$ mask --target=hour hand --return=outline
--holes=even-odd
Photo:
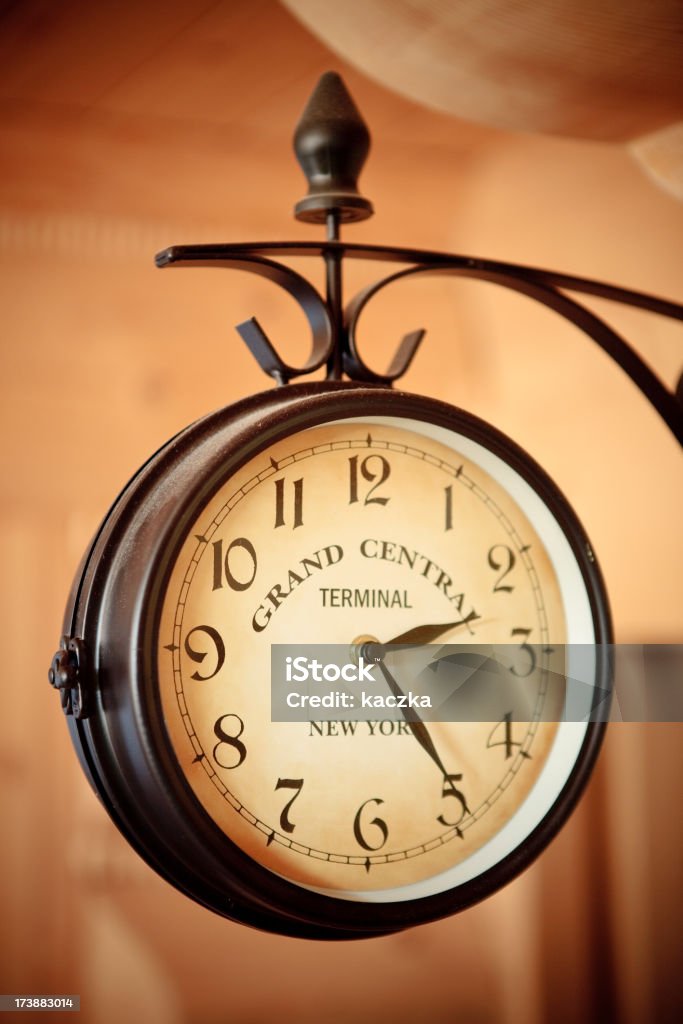
[[[457,627],[465,625],[469,628],[469,624],[482,617],[473,610],[463,618],[452,622],[417,626],[385,642],[382,646],[398,645],[419,647],[433,642]]]

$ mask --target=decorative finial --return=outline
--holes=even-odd
[[[372,204],[358,193],[357,180],[367,157],[370,146],[369,132],[340,75],[335,72],[327,72],[320,79],[309,100],[295,131],[294,140],[295,153],[309,184],[309,193],[295,205],[295,215],[298,220],[314,223],[324,223],[330,214],[335,213],[341,223],[365,220],[373,214]]]

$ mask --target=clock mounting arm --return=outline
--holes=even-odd
[[[569,321],[598,345],[626,373],[683,445],[683,373],[674,392],[667,387],[633,348],[609,324],[577,300],[575,294],[593,296],[683,321],[683,306],[672,301],[595,280],[532,267],[462,255],[400,247],[349,243],[340,239],[341,225],[364,220],[373,214],[372,204],[358,191],[358,179],[370,147],[369,131],[338,73],[329,72],[321,77],[297,126],[294,139],[296,155],[309,183],[308,194],[294,206],[296,219],[325,226],[325,241],[257,242],[171,246],[156,255],[157,267],[219,267],[255,273],[287,291],[300,305],[308,321],[312,337],[311,354],[301,366],[287,363],[254,316],[236,328],[265,373],[280,386],[325,367],[327,380],[339,380],[345,375],[353,381],[390,386],[407,372],[425,335],[423,328],[412,329],[404,335],[387,370],[374,370],[364,359],[357,340],[358,322],[365,307],[382,289],[411,275],[436,274],[481,280],[523,294]],[[343,291],[343,262],[350,259],[404,264],[404,268],[375,282],[344,304]],[[326,286],[324,294],[280,260],[303,257],[323,260]]]

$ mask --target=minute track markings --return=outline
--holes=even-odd
[[[284,835],[254,815],[241,805],[238,807],[233,804],[236,810],[262,833],[268,846],[276,843],[295,852],[320,860],[363,867],[369,859],[372,866],[403,861],[421,855],[446,844],[457,835],[457,828],[455,827],[426,841],[404,849],[392,851],[385,854],[374,853],[365,857],[357,854],[344,854],[308,846]]]
[[[400,850],[391,851],[385,854],[373,854],[370,859],[373,864],[387,864],[421,855],[446,844],[456,837],[461,838],[463,833],[483,817],[513,780],[523,761],[531,756],[523,751],[519,751],[515,760],[521,763],[516,769],[512,764],[504,777],[475,810],[472,811],[456,825],[422,843]],[[222,782],[217,772],[208,764],[206,756],[203,754],[194,758],[193,763],[200,763],[209,777],[237,812],[269,838],[268,847],[274,842],[295,852],[316,858],[352,866],[365,865],[365,859],[353,854],[343,854],[331,851],[324,851],[292,840],[249,812]],[[523,742],[536,730],[529,729],[525,735]]]
[[[275,460],[270,456],[271,466],[261,471],[234,492],[218,512],[204,534],[194,534],[200,542],[195,552],[197,562],[202,557],[201,547],[208,544],[215,531],[222,523],[229,512],[259,483],[270,478],[295,463],[316,455],[339,451],[350,450],[358,446],[358,440],[345,440],[304,448],[280,460]],[[520,553],[527,553],[531,545],[522,546],[514,528],[505,515],[480,486],[463,472],[463,464],[455,468],[449,463],[421,450],[395,442],[387,441],[378,442],[373,439],[371,446],[417,458],[447,473],[464,484],[493,511],[511,537],[517,541],[517,548]]]
[[[188,589],[198,564],[213,535],[231,511],[260,484],[293,465],[315,456],[365,447],[362,441],[355,438],[305,447],[281,459],[270,458],[270,464],[256,474],[232,494],[216,514],[206,530],[194,535],[197,543],[181,586],[181,594]],[[421,449],[373,437],[369,433],[365,445],[374,450],[379,449],[422,461],[458,481],[490,509],[520,553],[534,592],[540,591],[534,566],[528,554],[531,545],[522,545],[515,529],[506,515],[479,484],[465,473],[463,464],[456,466]],[[365,859],[359,859],[349,854],[334,854],[298,843],[294,843],[248,811],[223,783],[203,752],[195,758],[224,797],[245,819],[275,837],[271,841],[300,853],[350,864],[365,863]],[[445,844],[478,821],[509,784],[506,775],[483,801],[455,826],[422,844],[405,850],[373,855],[370,862],[379,864],[416,856]],[[172,655],[174,673],[180,680],[180,687],[175,687],[180,711],[180,696],[184,695],[179,645],[167,645]],[[528,748],[536,734],[540,713],[535,707],[534,714],[521,741]],[[186,601],[178,599],[173,632],[182,633]],[[508,773],[512,778],[530,755],[520,748]],[[187,710],[182,716],[188,735],[196,736],[190,714]],[[537,609],[543,612],[540,632],[546,635],[547,623],[541,594]],[[547,676],[547,661],[540,666],[543,682]],[[545,686],[536,699],[542,702],[546,691]]]
[[[233,808],[251,824],[264,834],[267,847],[275,842],[288,849],[316,859],[355,866],[365,866],[368,861],[373,865],[387,864],[410,859],[446,844],[456,836],[462,838],[462,831],[481,817],[474,813],[455,826],[450,827],[446,832],[440,833],[433,838],[402,850],[391,851],[385,854],[375,853],[366,857],[355,854],[344,854],[323,850],[303,844],[281,833],[249,811],[224,785],[217,773],[207,761],[204,751],[194,757],[191,764],[201,764],[211,779],[216,780],[221,791]],[[199,741],[193,732],[193,737]],[[484,804],[490,804],[487,799]]]

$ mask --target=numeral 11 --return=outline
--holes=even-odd
[[[274,481],[276,491],[275,528],[285,525],[285,479],[281,478]],[[293,481],[294,497],[293,519],[292,528],[297,528],[303,524],[302,512],[303,502],[303,478]]]

